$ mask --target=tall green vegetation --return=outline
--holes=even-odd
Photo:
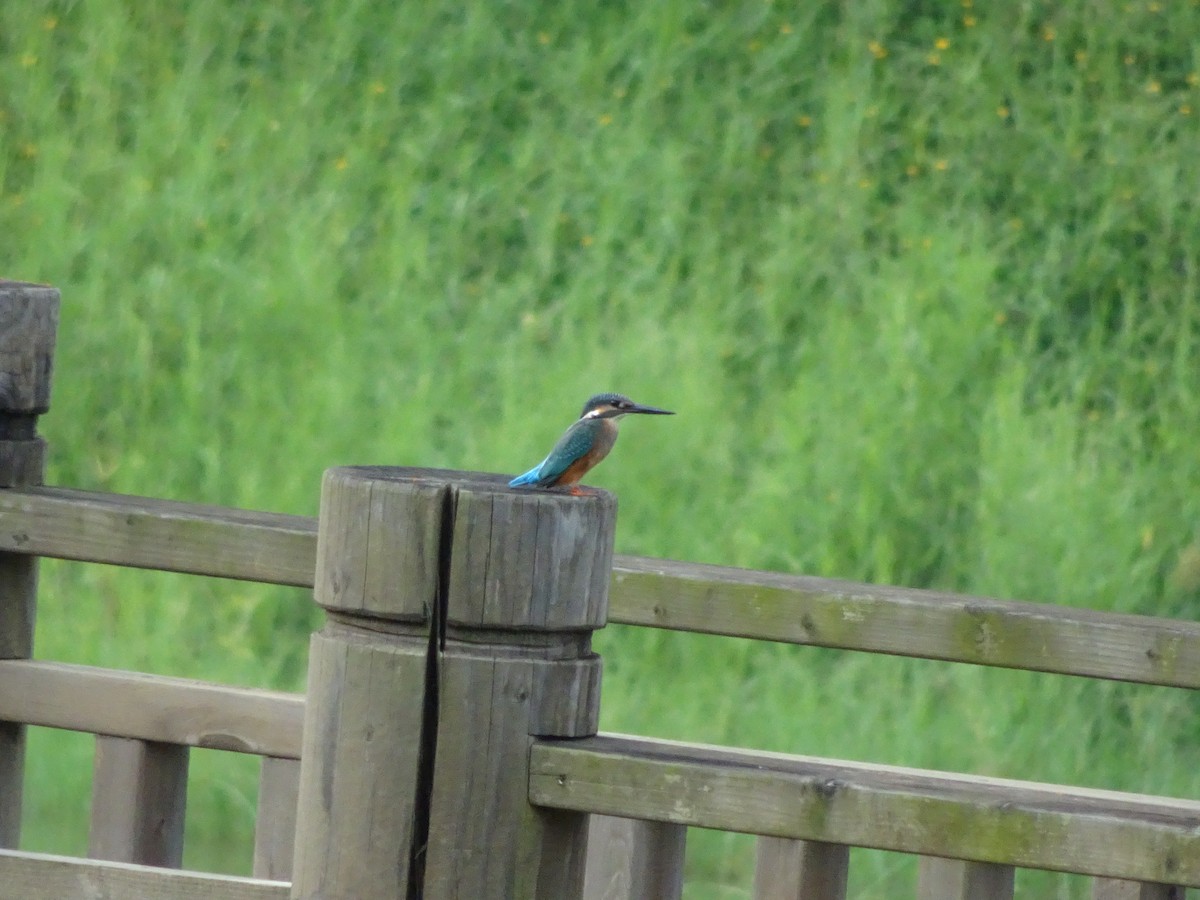
[[[56,484],[313,514],[321,470],[338,463],[414,464],[517,472],[538,459],[591,391],[614,389],[680,413],[652,430],[635,421],[592,481],[621,495],[620,551],[1182,617],[1200,609],[1200,369],[1197,365],[1200,162],[1200,5],[1196,1],[1111,3],[575,3],[132,3],[33,1],[0,5],[0,254],[7,276],[53,282],[65,292],[53,411],[43,420]],[[747,746],[1193,796],[1200,788],[1194,705],[1182,692],[615,628],[605,633],[605,728]],[[45,657],[299,690],[312,611],[300,592],[47,562],[36,650]],[[254,803],[254,763],[197,753],[190,803],[188,864],[244,871]],[[35,733],[26,846],[78,853],[86,837],[88,739]],[[752,848],[745,838],[697,834],[690,843],[689,898],[747,897]],[[880,896],[907,861],[860,852],[852,876],[859,896]],[[1078,880],[1022,873],[1019,886],[1037,896],[1083,896]]]

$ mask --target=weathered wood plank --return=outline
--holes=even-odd
[[[37,416],[48,409],[59,302],[59,292],[51,287],[0,280],[0,487],[9,488],[40,484],[44,474],[45,443],[36,432]],[[34,627],[38,560],[23,554],[0,552],[0,659],[19,659],[31,656]],[[25,725],[0,721],[0,847],[19,846],[25,743]]]
[[[256,878],[290,881],[293,861],[300,768],[298,760],[266,756],[262,758],[256,819],[253,873]]]
[[[584,900],[678,900],[682,896],[687,827],[672,824],[605,816],[590,816],[584,892]]]
[[[407,497],[399,497],[392,483],[373,492],[377,470],[329,469],[323,481],[315,601],[331,613],[323,630],[312,638],[309,662],[308,695],[299,786],[292,895],[297,900],[369,897],[416,898],[422,855],[424,804],[421,779],[427,765],[429,713],[425,694],[431,685],[429,613],[436,605],[441,567],[438,552],[446,489],[417,484]],[[393,538],[406,558],[424,550],[431,558],[401,570],[394,567]]]
[[[240,510],[189,503],[58,488],[42,487],[0,492],[0,550],[26,554],[298,586],[313,586],[317,520],[307,517]]]
[[[80,665],[22,660],[0,660],[0,720],[159,742],[291,758],[299,757],[304,709],[304,695],[226,686],[187,679],[111,670]]]
[[[182,865],[189,748],[185,746],[97,735],[95,756],[88,854],[90,858],[175,868]]]
[[[426,656],[424,640],[386,642],[330,628],[312,636],[309,661],[309,690],[298,799],[292,897],[313,899],[361,897],[405,898],[416,815],[415,785],[419,766]]]
[[[1012,866],[990,863],[975,862],[930,856],[923,856],[919,863],[918,900],[1012,900],[1014,892],[1014,881],[1015,871]]]
[[[758,838],[754,886],[754,900],[844,900],[847,890],[849,866],[849,847],[837,844],[764,836]]]
[[[1139,882],[1116,879],[1096,878],[1093,883],[1093,900],[1184,900],[1186,894],[1185,887],[1158,883]]]
[[[717,634],[1145,683],[1200,688],[1200,623],[985,598],[661,560],[616,557],[609,621]]]
[[[1200,802],[776,754],[746,752],[708,746],[605,735],[568,742],[538,741],[531,752],[530,800],[538,805],[609,815],[622,815],[711,828],[1121,878],[1200,886]]]
[[[165,900],[287,900],[288,883],[151,867],[125,863],[93,861],[70,857],[0,850],[0,900]]]
[[[533,735],[572,736],[595,733],[598,718],[599,664],[587,645],[590,632],[605,621],[616,499],[603,491],[580,496],[512,491],[495,475],[454,482],[442,558],[448,574],[443,610],[448,630],[438,649],[437,732],[424,886],[426,897],[523,898],[542,900],[576,900],[582,895],[588,818],[574,813],[535,809],[528,801],[529,748]]]
[[[847,582],[615,555],[608,621],[689,631],[1192,688],[1200,688],[1200,623]],[[299,586],[313,585],[317,523],[308,518],[56,488],[26,488],[0,493],[0,550]]]

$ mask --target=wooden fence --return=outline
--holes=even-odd
[[[431,470],[344,467],[326,473],[319,520],[41,486],[43,450],[35,419],[47,409],[58,296],[51,288],[0,282],[0,726],[0,849],[0,898],[525,898],[679,898],[687,826],[759,834],[754,898],[839,898],[845,896],[850,846],[871,847],[922,855],[917,895],[922,898],[1012,898],[1014,867],[1050,869],[1094,876],[1095,898],[1168,898],[1200,884],[1200,802],[596,733],[600,672],[589,638],[605,621],[1195,689],[1200,686],[1200,624],[612,555],[615,502],[602,491],[583,497],[510,491],[499,476]],[[30,659],[38,557],[54,557],[313,588],[327,623],[312,640],[307,701],[300,696]],[[191,746],[254,754],[262,758],[253,879],[181,871],[184,797]],[[96,734],[89,860],[18,852],[25,725],[31,724]]]

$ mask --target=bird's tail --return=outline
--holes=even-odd
[[[541,469],[540,465],[513,479],[509,483],[509,487],[517,487],[535,483],[539,480]]]

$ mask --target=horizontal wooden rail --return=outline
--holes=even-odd
[[[611,735],[567,741],[538,741],[531,752],[530,801],[540,806],[741,832],[1153,882],[1200,886],[1200,802],[759,752]]]
[[[124,900],[161,900],[167,896],[176,900],[287,900],[290,886],[283,882],[175,870],[124,863],[102,862],[66,857],[13,851],[0,849],[0,896],[25,900],[95,900],[99,898],[120,898]]]
[[[59,558],[306,587],[313,585],[316,545],[316,519],[307,517],[250,511],[165,500],[61,488],[43,487],[0,491],[0,550]]]
[[[1200,689],[1200,623],[1038,604],[617,555],[610,598],[610,622],[1153,684]],[[0,489],[0,550],[299,586],[313,585],[317,521],[309,518],[57,488]]]
[[[734,636],[1159,685],[1200,688],[1200,622],[1105,612],[1048,604],[1000,600],[963,595],[654,559],[616,557],[609,621],[720,635]]]
[[[299,759],[304,710],[304,695],[225,686],[187,679],[119,671],[78,665],[20,660],[0,660],[0,720],[171,744],[235,751],[274,757]]]

